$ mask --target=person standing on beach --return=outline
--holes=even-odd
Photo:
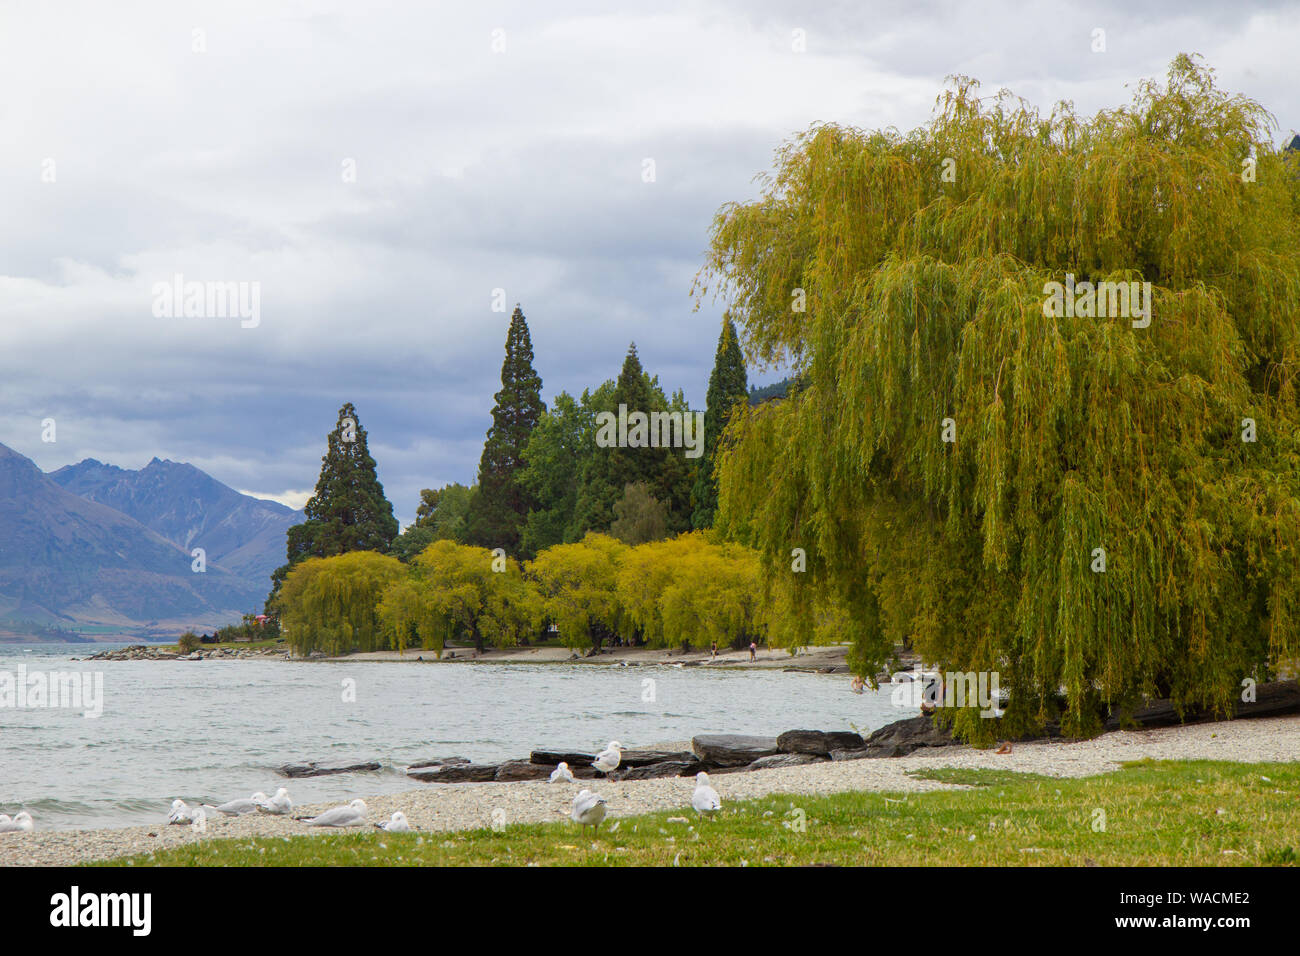
[[[716,659],[717,653],[717,643],[715,639],[711,645],[711,660]]]
[[[756,661],[756,643],[753,640],[749,646],[750,657],[750,661],[752,662]]]

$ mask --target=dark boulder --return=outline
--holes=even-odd
[[[424,782],[441,783],[488,782],[494,780],[499,766],[492,764],[474,764],[470,763],[442,766],[424,770],[408,771],[409,778]]]
[[[829,757],[807,753],[779,753],[769,756],[760,758],[748,765],[745,769],[750,770],[757,770],[797,766],[815,763],[829,762]]]
[[[703,767],[699,760],[692,757],[692,760],[673,760],[639,766],[631,769],[619,776],[619,780],[639,780],[686,776],[691,776]]]
[[[414,762],[409,765],[408,769],[415,769],[471,763],[468,758],[456,756],[451,757],[435,758],[424,758]]]
[[[740,767],[747,766],[757,759],[778,753],[776,738],[744,735],[719,734],[721,735],[700,735],[692,738],[692,750],[706,767]]]
[[[625,767],[630,768],[641,767],[668,761],[681,762],[698,762],[696,755],[688,751],[623,750],[621,754],[620,769]]]
[[[529,760],[533,763],[554,766],[561,762],[567,763],[571,769],[580,766],[588,766],[597,758],[594,753],[536,750],[531,752]]]
[[[846,750],[861,748],[865,743],[858,734],[850,732],[829,732],[809,730],[792,730],[781,734],[777,739],[777,749],[783,754],[808,754],[828,756],[832,750],[840,749]]]
[[[866,748],[893,748],[898,752],[889,754],[891,756],[902,756],[922,747],[952,746],[960,742],[953,740],[949,730],[935,725],[931,718],[923,714],[891,723],[870,734],[865,740]]]
[[[526,760],[511,760],[499,765],[493,778],[495,781],[504,782],[528,780],[548,779],[553,768],[533,763]]]

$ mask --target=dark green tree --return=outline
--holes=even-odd
[[[705,418],[704,452],[699,462],[692,497],[693,506],[692,525],[695,529],[707,528],[713,525],[717,504],[717,485],[713,470],[715,449],[731,411],[736,402],[748,400],[748,386],[746,368],[734,324],[729,316],[724,320],[715,355],[715,363],[709,380]]]
[[[533,503],[532,495],[520,480],[524,449],[545,408],[540,396],[542,381],[533,368],[533,353],[528,327],[521,308],[517,305],[511,317],[501,375],[502,389],[496,393],[492,425],[487,434],[480,464],[477,495],[473,497],[466,521],[465,539],[468,543],[490,548],[503,548],[510,554],[518,550],[524,525]]]
[[[273,597],[290,568],[307,557],[329,557],[353,551],[388,551],[400,528],[377,476],[375,460],[368,453],[367,434],[352,403],[347,403],[339,411],[336,426],[327,439],[328,445],[314,494],[305,507],[305,521],[290,528],[287,537],[287,563],[273,573]]]
[[[468,487],[458,483],[451,483],[439,489],[421,489],[421,502],[417,509],[417,520],[408,527],[395,540],[390,553],[407,563],[420,553],[433,541],[447,539],[461,542],[464,536],[466,516],[476,488]]]

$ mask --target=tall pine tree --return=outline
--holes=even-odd
[[[509,553],[517,552],[528,513],[533,504],[532,494],[520,479],[524,449],[545,408],[540,396],[542,381],[533,368],[533,350],[526,320],[518,304],[511,317],[501,375],[502,389],[496,393],[492,425],[487,434],[479,469],[478,492],[472,501],[466,523],[465,539],[469,543],[491,548],[503,548]]]
[[[730,413],[736,402],[746,399],[748,395],[746,368],[734,324],[729,316],[725,318],[715,354],[715,362],[708,385],[703,456],[700,461],[692,497],[693,506],[692,525],[696,530],[713,526],[717,503],[717,486],[713,463],[718,441]]]
[[[328,445],[314,494],[305,507],[306,521],[290,528],[287,537],[287,563],[273,573],[273,595],[278,591],[285,576],[293,566],[308,557],[329,557],[353,551],[387,552],[400,528],[377,477],[375,460],[368,453],[367,435],[352,404],[347,402],[339,411],[335,429],[328,435]]]

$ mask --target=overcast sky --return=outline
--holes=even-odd
[[[1278,143],[1300,124],[1294,67],[1300,44],[1300,9],[1295,4],[1147,3],[846,3],[490,3],[86,2],[0,0],[0,440],[48,470],[89,457],[136,469],[155,456],[191,462],[238,489],[301,506],[315,483],[326,436],[343,401],[355,402],[385,487],[403,524],[413,519],[420,488],[474,479],[501,365],[508,314],[492,311],[494,289],[527,314],[545,399],[614,378],[633,339],[649,372],[702,408],[718,332],[718,307],[694,309],[689,293],[717,207],[755,195],[753,180],[785,138],[817,121],[906,130],[926,122],[948,73],[974,75],[988,95],[1005,86],[1045,110],[1067,98],[1084,114],[1126,103],[1135,80],[1163,74],[1178,51],[1202,53],[1226,88],[1258,98],[1279,120]],[[179,273],[189,280],[260,283],[260,325],[245,329],[238,318],[155,316],[153,287]],[[55,419],[57,442],[41,442],[45,418]],[[1093,53],[1095,29],[1105,29],[1105,53]],[[751,369],[751,384],[780,375]]]

